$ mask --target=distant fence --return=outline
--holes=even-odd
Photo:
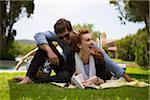
[[[0,60],[0,66],[7,67],[15,67],[15,66],[17,63],[17,61],[4,60]]]

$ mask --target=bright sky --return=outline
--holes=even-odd
[[[94,30],[96,31],[105,32],[107,35],[107,39],[119,39],[127,35],[128,34],[132,34],[136,33],[139,28],[143,28],[145,24],[141,23],[135,23],[129,22],[125,25],[122,25],[118,17],[116,17],[120,14],[116,11],[114,6],[109,4],[109,0],[35,0],[35,6],[34,13],[31,18],[22,17],[15,25],[14,23],[14,29],[18,30],[17,31],[17,37],[16,35],[15,39],[27,39],[34,40],[34,34],[38,32],[41,32],[49,30],[54,31],[53,26],[58,19],[61,18],[65,18],[71,21],[72,25],[77,24],[82,24],[86,23],[93,24],[94,26]]]

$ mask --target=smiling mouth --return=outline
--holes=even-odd
[[[94,47],[90,46],[88,47],[91,49]]]

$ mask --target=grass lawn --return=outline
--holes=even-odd
[[[89,89],[85,90],[77,89],[72,89],[62,88],[48,84],[31,84],[17,85],[15,82],[11,81],[12,78],[16,76],[25,76],[25,73],[8,73],[4,72],[6,73],[0,73],[0,100],[149,100],[149,87],[141,88],[131,87],[123,86],[125,87],[107,89],[99,90]],[[141,81],[145,81],[149,83],[149,69],[146,69],[137,67],[135,68],[127,68],[126,71],[134,78],[136,78]]]
[[[124,61],[120,59],[112,59],[114,62],[126,64],[137,64],[133,61]]]

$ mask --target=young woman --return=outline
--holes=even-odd
[[[112,75],[110,72],[110,71],[115,73],[113,74],[115,74],[122,71],[119,71],[123,69],[119,68],[107,68],[106,60],[104,60],[104,56],[103,56],[102,52],[99,51],[94,48],[93,47],[94,41],[92,39],[91,35],[87,29],[81,29],[79,32],[78,36],[75,40],[74,38],[74,42],[72,42],[72,46],[73,46],[76,53],[75,54],[75,63],[76,71],[74,75],[76,75],[82,73],[83,77],[84,77],[84,81],[81,83],[85,86],[87,86],[93,84],[100,84],[104,82],[106,80],[110,79]],[[128,81],[132,81],[132,80],[124,71],[121,76],[122,76]]]

